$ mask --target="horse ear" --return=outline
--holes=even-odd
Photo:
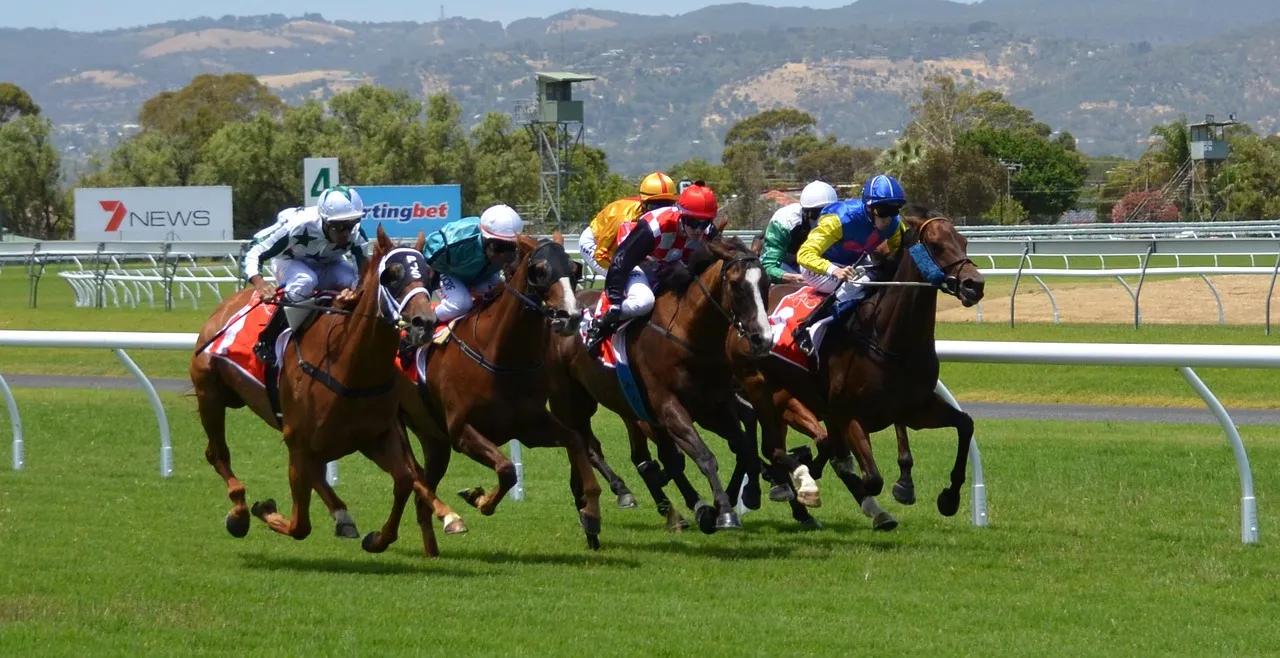
[[[559,229],[556,229],[552,236],[552,241],[562,246],[564,245],[564,239],[563,235]]]
[[[424,250],[425,244],[425,235],[424,231],[420,230],[417,239],[415,243],[415,250],[420,252]]]
[[[380,222],[377,229],[377,240],[380,247],[384,250],[389,250],[395,247],[394,245],[390,240],[384,230],[383,226]]]
[[[726,218],[715,222],[718,233],[724,231],[727,224],[729,220]]]

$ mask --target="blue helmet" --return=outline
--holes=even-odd
[[[902,207],[906,202],[904,190],[897,179],[885,174],[879,174],[870,179],[865,185],[862,192],[862,200],[865,206],[869,209],[874,206],[881,205],[891,205],[895,207]]]

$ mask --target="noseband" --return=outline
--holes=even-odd
[[[722,314],[742,338],[748,338],[748,333],[744,323],[736,317],[736,314],[725,308],[710,292],[702,281],[700,276],[693,278],[699,288],[708,299],[714,308]],[[729,270],[732,266],[739,264],[746,266],[752,263],[760,264],[760,259],[756,256],[743,256],[723,261],[720,276],[720,288],[723,292],[727,286],[727,278]]]
[[[922,238],[924,229],[934,221],[951,221],[941,217],[932,217],[907,233],[906,240],[908,247],[908,251],[923,276],[935,287],[953,296],[960,297],[958,276],[950,271],[966,263],[974,264],[972,260],[965,256],[940,267]]]

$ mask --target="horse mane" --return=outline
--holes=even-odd
[[[688,264],[664,268],[660,272],[661,279],[655,282],[655,286],[682,296],[694,280],[717,262],[743,257],[751,257],[755,254],[740,238],[721,234],[719,237],[709,240],[704,240],[691,256]]]

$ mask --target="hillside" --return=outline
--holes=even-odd
[[[887,145],[909,120],[907,104],[927,75],[940,72],[1002,91],[1055,127],[1074,132],[1086,152],[1137,154],[1144,148],[1148,126],[1183,112],[1191,116],[1232,113],[1266,131],[1275,129],[1280,109],[1280,3],[1258,0],[1221,0],[1211,13],[1191,0],[1153,0],[1052,2],[1047,0],[989,0],[968,6],[943,0],[861,0],[840,9],[776,8],[745,4],[712,6],[675,17],[584,10],[502,24],[456,17],[437,22],[360,23],[278,15],[184,21],[88,34],[49,30],[0,30],[0,77],[25,87],[61,129],[59,140],[82,149],[102,148],[102,140],[133,120],[142,102],[158,92],[179,88],[199,72],[250,71],[288,101],[325,97],[366,82],[407,89],[419,95],[448,90],[461,100],[469,116],[512,109],[515,101],[531,97],[534,70],[572,70],[599,76],[579,92],[588,101],[587,140],[607,150],[614,165],[632,173],[694,156],[717,158],[723,132],[736,118],[783,104],[814,112],[823,128],[856,145]]]

